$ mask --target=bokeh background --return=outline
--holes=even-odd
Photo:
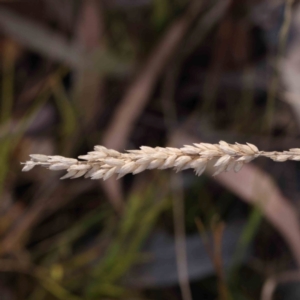
[[[115,150],[135,149],[141,146],[179,146],[196,142],[216,143],[220,140],[243,143],[250,142],[267,151],[300,147],[300,7],[297,0],[80,0],[1,0],[0,5],[0,300],[55,300],[130,299],[138,300],[165,299],[171,300],[212,299],[300,299],[300,274],[297,270],[300,265],[300,164],[296,162],[276,163],[263,158],[245,166],[238,175],[231,172],[212,177],[210,171],[198,178],[189,170],[176,174],[168,170],[150,170],[135,176],[128,175],[118,181],[114,178],[106,182],[81,179],[60,181],[61,173],[38,168],[26,173],[21,172],[21,164],[33,153],[76,157],[92,150],[94,145],[104,145]]]

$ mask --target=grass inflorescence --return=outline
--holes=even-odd
[[[51,170],[66,170],[67,172],[61,179],[71,178],[73,179],[83,176],[86,178],[106,180],[115,174],[120,178],[129,173],[137,174],[147,169],[162,169],[173,168],[177,172],[187,169],[194,169],[196,175],[200,176],[205,170],[209,161],[216,160],[214,166],[216,170],[214,176],[222,172],[233,170],[237,172],[247,163],[258,157],[269,157],[275,161],[282,162],[288,160],[300,160],[300,149],[296,148],[281,152],[274,151],[270,152],[261,151],[254,145],[249,143],[245,144],[230,144],[221,140],[219,144],[197,143],[179,148],[165,147],[167,148],[157,147],[154,148],[145,146],[140,147],[140,150],[129,150],[125,153],[121,153],[115,150],[109,149],[103,146],[95,146],[93,151],[78,157],[79,159],[68,158],[61,156],[50,156],[38,154],[29,155],[32,159],[24,163],[23,171],[28,171],[38,165],[45,167]]]

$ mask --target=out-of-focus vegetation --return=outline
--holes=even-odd
[[[299,299],[298,273],[294,270],[300,262],[300,238],[296,220],[293,227],[285,227],[292,215],[297,219],[299,208],[299,165],[296,161],[279,164],[258,160],[255,167],[244,166],[251,182],[243,181],[243,175],[225,174],[233,180],[227,182],[222,176],[213,178],[208,174],[198,178],[189,170],[178,176],[167,170],[153,171],[106,182],[79,179],[59,181],[60,174],[37,168],[29,173],[21,173],[20,163],[33,153],[56,154],[74,157],[92,150],[94,145],[100,144],[120,150],[137,148],[142,145],[156,146],[179,145],[189,142],[252,142],[264,150],[299,148],[299,96],[300,70],[297,64],[299,10],[298,1],[150,0],[52,0],[1,1],[0,6],[0,249],[0,300],[18,300],[167,299],[276,299]],[[254,193],[263,190],[264,186],[273,187],[274,193]],[[271,209],[264,209],[264,202],[274,200]]]

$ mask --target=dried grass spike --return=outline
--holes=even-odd
[[[244,164],[249,162],[258,157],[265,157],[270,158],[275,161],[282,162],[288,160],[300,160],[300,149],[294,147],[288,151],[280,152],[275,151],[271,152],[260,151],[255,145],[249,143],[245,144],[230,144],[224,141],[220,141],[219,144],[197,143],[190,145],[186,145],[180,149],[169,147],[165,148],[159,147],[154,148],[146,146],[141,146],[139,150],[130,150],[124,153],[119,152],[102,146],[95,146],[93,151],[79,157],[82,161],[57,155],[50,156],[39,154],[34,154],[30,155],[30,160],[25,162],[22,171],[29,171],[37,165],[48,168],[51,170],[67,170],[67,173],[60,179],[73,178],[77,178],[83,176],[86,178],[106,180],[116,173],[119,179],[129,173],[137,174],[147,169],[161,169],[172,168],[178,172],[190,168],[194,169],[196,175],[201,175],[204,171],[209,161],[216,160],[214,165],[216,169],[215,176],[224,171],[229,171],[233,169],[236,173],[240,170]]]

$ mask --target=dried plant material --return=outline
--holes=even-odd
[[[49,156],[38,154],[30,154],[31,160],[24,163],[23,171],[28,171],[38,165],[45,167],[51,170],[66,170],[67,174],[60,179],[70,178],[74,179],[83,176],[86,178],[106,180],[115,174],[120,178],[129,173],[137,174],[147,169],[163,169],[172,168],[177,172],[187,169],[194,169],[196,175],[200,176],[206,169],[208,162],[216,160],[214,165],[215,171],[214,176],[227,171],[233,170],[237,172],[247,163],[258,157],[268,157],[275,161],[280,162],[288,160],[300,160],[300,149],[292,149],[282,152],[268,152],[260,151],[255,145],[249,144],[229,144],[221,140],[218,144],[196,143],[192,146],[188,145],[178,149],[169,147],[165,148],[159,147],[153,148],[145,146],[140,147],[140,150],[130,150],[125,153],[121,153],[115,150],[109,149],[103,146],[95,146],[93,151],[85,155],[79,156],[80,160],[58,156]]]
[[[191,2],[186,11],[183,15],[175,20],[166,31],[165,35],[161,39],[152,51],[141,70],[141,71],[128,89],[124,97],[118,106],[103,137],[103,142],[106,146],[114,148],[118,150],[122,149],[126,143],[136,121],[145,107],[159,77],[165,69],[166,65],[171,58],[182,41],[191,28],[201,12],[207,8],[205,2],[196,0]],[[222,6],[222,13],[226,12],[226,7],[228,7],[229,1],[221,1],[226,4]],[[208,26],[203,23],[204,28]]]

